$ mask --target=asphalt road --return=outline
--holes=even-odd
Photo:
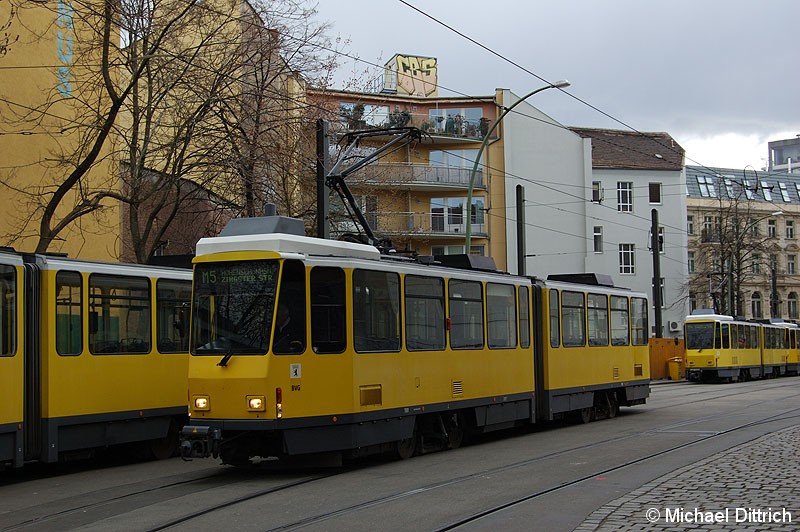
[[[287,468],[268,463],[254,470],[243,471],[220,465],[213,459],[184,462],[179,459],[131,464],[77,464],[32,467],[19,471],[0,472],[0,530],[63,530],[134,531],[157,530],[396,530],[572,530],[583,524],[582,530],[591,529],[591,516],[603,508],[677,470],[800,423],[800,377],[720,385],[677,383],[654,384],[648,405],[622,409],[619,418],[582,425],[557,424],[543,428],[501,433],[460,449],[415,457],[406,461],[372,459],[334,470]],[[704,474],[713,475],[713,462],[705,462]],[[625,518],[637,530],[636,514]],[[737,493],[746,503],[747,491]]]

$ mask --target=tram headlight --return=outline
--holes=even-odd
[[[210,410],[210,401],[208,396],[194,396],[193,401],[194,409],[200,411],[206,411]]]
[[[249,411],[265,411],[266,406],[265,401],[265,396],[247,396],[248,408]]]

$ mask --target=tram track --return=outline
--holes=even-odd
[[[133,508],[221,489],[224,496],[216,497],[217,503],[207,504],[183,515],[174,515],[139,529],[156,531],[197,526],[205,516],[282,492],[291,494],[293,490],[330,477],[362,468],[363,464],[356,463],[354,467],[305,474],[293,473],[294,469],[276,469],[280,478],[263,474],[269,467],[244,470],[227,469],[172,482],[167,476],[162,484],[154,485],[154,481],[118,486],[97,500],[90,500],[98,495],[93,493],[60,500],[58,505],[33,517],[26,511],[14,512],[20,517],[26,517],[10,524],[11,515],[0,513],[5,525],[0,527],[5,530],[45,529],[50,530],[68,529],[71,524],[91,524],[92,515],[121,515]],[[409,498],[498,475],[571,455],[584,456],[638,438],[646,438],[657,433],[692,433],[692,440],[637,457],[611,467],[601,468],[496,505],[436,529],[451,530],[515,506],[576,485],[596,477],[628,467],[759,424],[800,417],[800,408],[789,408],[759,421],[740,424],[716,431],[693,431],[680,429],[696,424],[705,424],[714,416],[702,415],[672,423],[635,430],[581,445],[576,445],[479,471],[390,493],[314,515],[299,516],[290,522],[267,529],[272,530],[291,530],[320,525],[325,526],[325,522]],[[669,398],[669,404],[654,406],[646,417],[651,418],[653,412],[679,408],[698,402],[725,401],[734,396],[742,398],[774,389],[797,387],[798,383],[774,381],[747,390],[738,384],[737,389],[707,388],[688,395],[681,395],[680,399]],[[735,417],[756,406],[770,403],[769,399],[762,398],[726,412],[725,418]],[[782,397],[790,401],[800,397],[799,392]],[[624,422],[627,415],[623,416],[608,423]],[[233,486],[238,494],[224,493]],[[264,487],[264,480],[272,484]],[[638,412],[636,418],[646,413]],[[543,432],[554,429],[546,427]]]

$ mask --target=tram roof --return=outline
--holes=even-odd
[[[290,253],[312,255],[333,256],[379,260],[380,252],[373,246],[362,244],[279,233],[210,237],[200,239],[196,247],[196,255],[199,256],[225,252],[246,251],[270,251],[280,253]]]

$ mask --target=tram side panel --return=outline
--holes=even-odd
[[[762,370],[765,377],[777,377],[787,373],[787,360],[789,351],[785,329],[777,326],[765,324],[761,326],[762,347]]]
[[[24,354],[25,340],[22,327],[24,320],[24,292],[23,288],[24,270],[20,258],[2,253],[0,257],[0,391],[0,444],[0,469],[5,463],[17,467],[23,465],[24,373]]]
[[[93,448],[129,442],[151,440],[167,437],[171,424],[185,415],[187,360],[186,348],[169,344],[161,354],[157,346],[160,336],[156,319],[159,305],[154,297],[158,287],[156,279],[140,273],[136,274],[117,265],[94,267],[95,271],[84,271],[79,264],[64,264],[42,269],[42,307],[44,311],[41,341],[41,454],[37,458],[46,462],[56,462],[66,453],[82,453]]]
[[[647,306],[645,297],[631,297],[621,292],[551,283],[543,291],[541,312],[544,320],[543,331],[545,414],[548,420],[566,413],[592,409],[614,409],[620,405],[642,404],[649,395],[650,370],[647,343]]]

